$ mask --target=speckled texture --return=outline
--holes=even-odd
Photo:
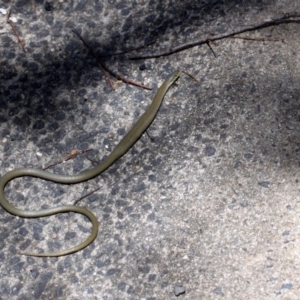
[[[122,158],[102,175],[88,182],[72,186],[60,185],[32,178],[15,179],[6,189],[7,198],[20,208],[36,209],[70,203],[97,187],[101,189],[80,202],[95,213],[100,222],[99,235],[93,244],[77,254],[58,258],[37,258],[20,256],[18,250],[53,251],[77,244],[87,236],[91,226],[86,218],[72,213],[31,220],[11,216],[0,207],[0,299],[119,299],[150,300],[171,299],[299,299],[300,199],[300,140],[299,93],[300,89],[299,24],[286,24],[244,34],[253,37],[283,38],[285,42],[264,42],[228,39],[212,43],[217,59],[207,46],[196,47],[168,57],[143,61],[129,61],[127,55],[103,57],[103,61],[113,70],[152,87],[150,92],[117,81],[115,92],[110,89],[95,60],[72,32],[76,28],[99,56],[156,41],[146,52],[169,49],[171,45],[264,20],[281,12],[300,11],[299,0],[239,1],[117,1],[113,0],[35,1],[1,1],[0,8],[12,8],[12,20],[27,50],[24,54],[6,19],[6,15],[0,14],[0,174],[21,166],[41,167],[63,157],[73,149],[95,149],[88,155],[99,160],[110,152],[150,102],[157,88],[171,71],[181,68],[195,75],[200,80],[198,84],[185,75],[170,89],[155,121],[148,131],[152,141],[146,135]],[[82,155],[49,169],[60,174],[76,173],[95,165]]]

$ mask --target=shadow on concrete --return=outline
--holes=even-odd
[[[45,127],[38,125],[45,121],[45,116],[56,117],[67,108],[72,110],[72,105],[69,100],[57,100],[55,96],[60,89],[76,89],[77,95],[83,99],[86,92],[86,88],[90,86],[96,86],[99,81],[104,79],[94,58],[88,52],[74,34],[70,40],[59,53],[51,52],[46,42],[42,39],[28,45],[28,54],[20,53],[14,35],[2,35],[1,40],[0,99],[0,124],[12,118],[13,124],[22,132],[24,128],[32,126],[32,130],[40,130]],[[136,14],[129,14],[122,28],[113,28],[110,39],[101,40],[93,37],[93,30],[87,37],[82,29],[82,34],[98,55],[123,49],[122,45],[129,41],[133,45],[146,43],[163,37],[167,30],[179,27],[196,29],[216,20],[227,12],[238,10],[241,15],[245,13],[251,8],[255,7],[262,11],[266,5],[271,5],[258,0],[245,1],[241,0],[221,1],[184,1],[184,3],[173,2],[165,5],[160,1],[149,1],[150,13],[140,18],[139,14],[142,9],[137,9]],[[124,64],[126,58],[122,56],[115,56],[111,58],[107,57],[102,59],[108,64],[120,61]],[[70,4],[70,11],[78,9],[78,4]],[[72,23],[66,23],[66,30],[71,32]],[[0,137],[7,135],[7,129],[3,129],[0,133]],[[107,85],[102,93],[108,93],[112,91]],[[19,14],[25,6],[14,8]],[[122,10],[120,3],[111,9]],[[37,1],[35,5],[41,5],[42,1]],[[97,0],[95,6],[102,4]],[[183,30],[187,35],[191,32]],[[78,91],[78,85],[83,87]],[[95,37],[98,34],[95,28]],[[36,50],[41,47],[41,51]],[[98,97],[97,92],[94,97]]]

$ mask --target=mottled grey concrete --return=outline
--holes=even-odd
[[[88,235],[91,227],[87,219],[73,213],[38,219],[24,219],[12,216],[0,207],[0,299],[148,299],[300,299],[299,277],[300,221],[300,157],[300,92],[299,23],[283,24],[248,33],[243,36],[285,39],[284,42],[225,39],[211,44],[217,56],[205,45],[163,58],[134,61],[127,60],[130,54],[103,58],[104,62],[113,70],[152,87],[151,92],[116,81],[116,91],[111,90],[94,59],[71,30],[76,27],[99,55],[123,50],[156,40],[155,44],[139,53],[167,49],[173,45],[258,22],[283,12],[300,11],[300,2],[295,0],[242,1],[118,1],[77,0],[71,1],[1,1],[0,8],[12,8],[12,19],[28,52],[23,52],[4,15],[0,13],[0,175],[19,166],[41,167],[63,157],[73,149],[95,149],[89,155],[99,160],[109,153],[149,104],[156,90],[170,72],[180,67],[199,78],[199,84],[184,74],[168,93],[156,119],[148,131],[153,141],[145,134],[131,150],[105,173],[90,181],[72,186],[60,185],[32,178],[23,178],[12,181],[6,190],[7,198],[19,208],[35,209],[73,203],[79,197],[98,187],[99,191],[83,200],[81,204],[94,212],[100,221],[99,235],[93,244],[76,254],[58,258],[37,258],[20,256],[18,250],[52,251],[76,245]],[[94,165],[82,155],[49,170],[61,174],[72,174],[90,168]]]

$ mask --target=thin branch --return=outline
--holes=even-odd
[[[199,81],[195,76],[190,73],[187,72],[183,70],[181,71],[190,77],[198,83],[199,83]]]
[[[279,41],[284,42],[284,39],[272,38],[253,38],[249,37],[237,36],[230,36],[227,38],[240,39],[246,40],[257,41]]]
[[[156,141],[154,140],[156,139],[152,138],[148,132],[148,130],[145,131],[148,137],[151,141],[152,142]]]
[[[153,89],[140,83],[134,81],[128,78],[126,78],[121,75],[114,72],[110,70],[109,71],[113,76],[122,81],[133,85],[136,86],[143,88],[147,90],[151,90]]]
[[[133,60],[142,59],[155,58],[169,55],[197,46],[214,41],[219,40],[233,36],[242,33],[268,27],[271,26],[275,26],[284,23],[300,23],[300,20],[295,20],[290,18],[300,18],[300,13],[296,12],[297,13],[286,13],[267,19],[262,22],[256,23],[258,24],[247,25],[241,28],[217,35],[213,35],[196,41],[186,43],[173,48],[169,50],[160,52],[160,53],[130,57],[129,59]]]
[[[86,152],[85,154],[86,158],[92,162],[93,162],[97,164],[101,163],[100,162],[87,156]]]
[[[157,41],[153,41],[148,43],[147,44],[135,47],[130,48],[119,52],[104,54],[101,54],[100,57],[108,57],[115,56],[128,53],[131,52],[139,50],[149,46],[155,43]]]
[[[18,42],[20,45],[23,51],[26,52],[26,50],[24,44],[21,39],[13,23],[10,19],[11,15],[11,8],[8,13],[7,20],[7,25],[8,23],[11,27],[14,33],[17,38]]]
[[[74,149],[65,157],[59,160],[49,164],[44,167],[43,170],[45,170],[51,167],[64,162],[74,158],[78,155],[84,153],[86,154],[88,151],[92,151],[93,149],[78,150]]]
[[[7,22],[10,18],[11,16],[11,7],[8,12],[7,18]]]
[[[121,75],[114,72],[107,68],[105,65],[99,58],[95,53],[93,50],[81,36],[79,32],[75,29],[71,30],[75,33],[78,38],[82,41],[85,46],[91,53],[97,61],[101,69],[105,75],[112,89],[114,89],[113,83],[112,82],[109,77],[109,73],[116,78],[124,82],[143,88],[149,90],[151,90],[151,88],[140,83],[134,81],[130,79],[126,78]]]
[[[216,55],[215,52],[211,46],[210,40],[209,42],[208,40],[207,44],[213,54],[216,59],[217,57]]]
[[[73,33],[80,39],[85,46],[91,53],[96,59],[100,68],[104,74],[109,84],[114,91],[114,87],[113,83],[110,78],[108,72],[107,72],[105,67],[101,61],[95,54],[93,50],[81,36],[79,32],[75,29],[72,29]]]
[[[97,188],[92,191],[88,193],[74,201],[73,205],[77,205],[79,201],[83,200],[83,199],[99,190],[101,188]]]

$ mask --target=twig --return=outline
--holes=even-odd
[[[128,53],[134,51],[139,50],[143,48],[147,47],[155,43],[157,41],[153,41],[148,43],[147,44],[131,48],[118,52],[105,54],[101,54],[100,57],[108,57],[115,56]]]
[[[207,44],[213,54],[216,59],[217,57],[212,47],[211,46],[210,41],[207,41]]]
[[[151,141],[152,142],[156,141],[154,140],[156,139],[152,138],[148,132],[148,130],[145,131],[148,137]]]
[[[85,195],[74,201],[73,205],[77,205],[77,203],[85,198],[90,195],[99,190],[101,188],[98,188],[90,192]]]
[[[199,83],[199,80],[193,75],[183,70],[181,71],[190,77],[198,83]]]
[[[253,31],[259,29],[284,23],[300,23],[300,20],[295,20],[290,18],[300,18],[300,13],[296,12],[297,13],[285,13],[263,21],[259,23],[251,25],[247,25],[239,29],[233,30],[232,31],[208,37],[195,41],[183,44],[166,51],[163,51],[159,53],[153,54],[130,57],[129,59],[133,60],[140,59],[155,58],[169,55],[197,46],[214,41],[219,40],[249,31]]]
[[[53,163],[51,163],[44,167],[43,170],[45,170],[51,167],[64,162],[74,158],[75,157],[80,154],[85,153],[89,151],[91,151],[94,149],[77,150],[75,149],[73,150],[64,158],[57,161]]]
[[[14,33],[17,38],[18,42],[20,45],[23,51],[26,52],[26,50],[24,44],[21,39],[13,23],[10,19],[11,15],[11,8],[8,13],[7,20],[7,22],[11,27]]]
[[[7,17],[7,22],[11,16],[11,9],[9,9]]]
[[[230,36],[227,38],[240,39],[246,40],[257,41],[280,41],[284,42],[284,39],[272,38],[253,38],[249,37],[235,36]]]
[[[88,157],[86,153],[85,154],[86,158],[92,162],[99,164],[100,162],[94,159],[90,159],[92,158]]]
[[[149,87],[134,81],[130,79],[126,78],[121,75],[114,72],[110,70],[109,72],[118,79],[122,81],[133,85],[136,86],[143,88],[147,90],[151,90],[153,89]]]
[[[109,77],[109,76],[108,72],[107,72],[105,67],[101,61],[95,54],[93,50],[81,36],[79,32],[75,29],[72,29],[73,33],[80,39],[85,46],[91,53],[96,59],[100,68],[104,74],[109,84],[114,91],[114,87],[113,83]]]
[[[122,81],[136,86],[141,87],[148,90],[151,90],[151,88],[127,78],[123,77],[123,76],[116,73],[108,69],[105,65],[99,58],[95,53],[93,50],[81,36],[77,30],[75,29],[72,30],[76,35],[83,43],[86,47],[91,53],[97,61],[101,69],[105,75],[112,89],[114,89],[113,83],[112,82],[109,77],[109,73],[113,76]]]

